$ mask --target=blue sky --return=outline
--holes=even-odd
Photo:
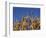
[[[21,20],[22,16],[28,16],[26,15],[32,16],[36,16],[40,17],[40,8],[30,8],[18,7],[13,7],[13,20],[14,22],[17,18],[18,21]],[[31,15],[31,13],[32,13],[32,14]]]

